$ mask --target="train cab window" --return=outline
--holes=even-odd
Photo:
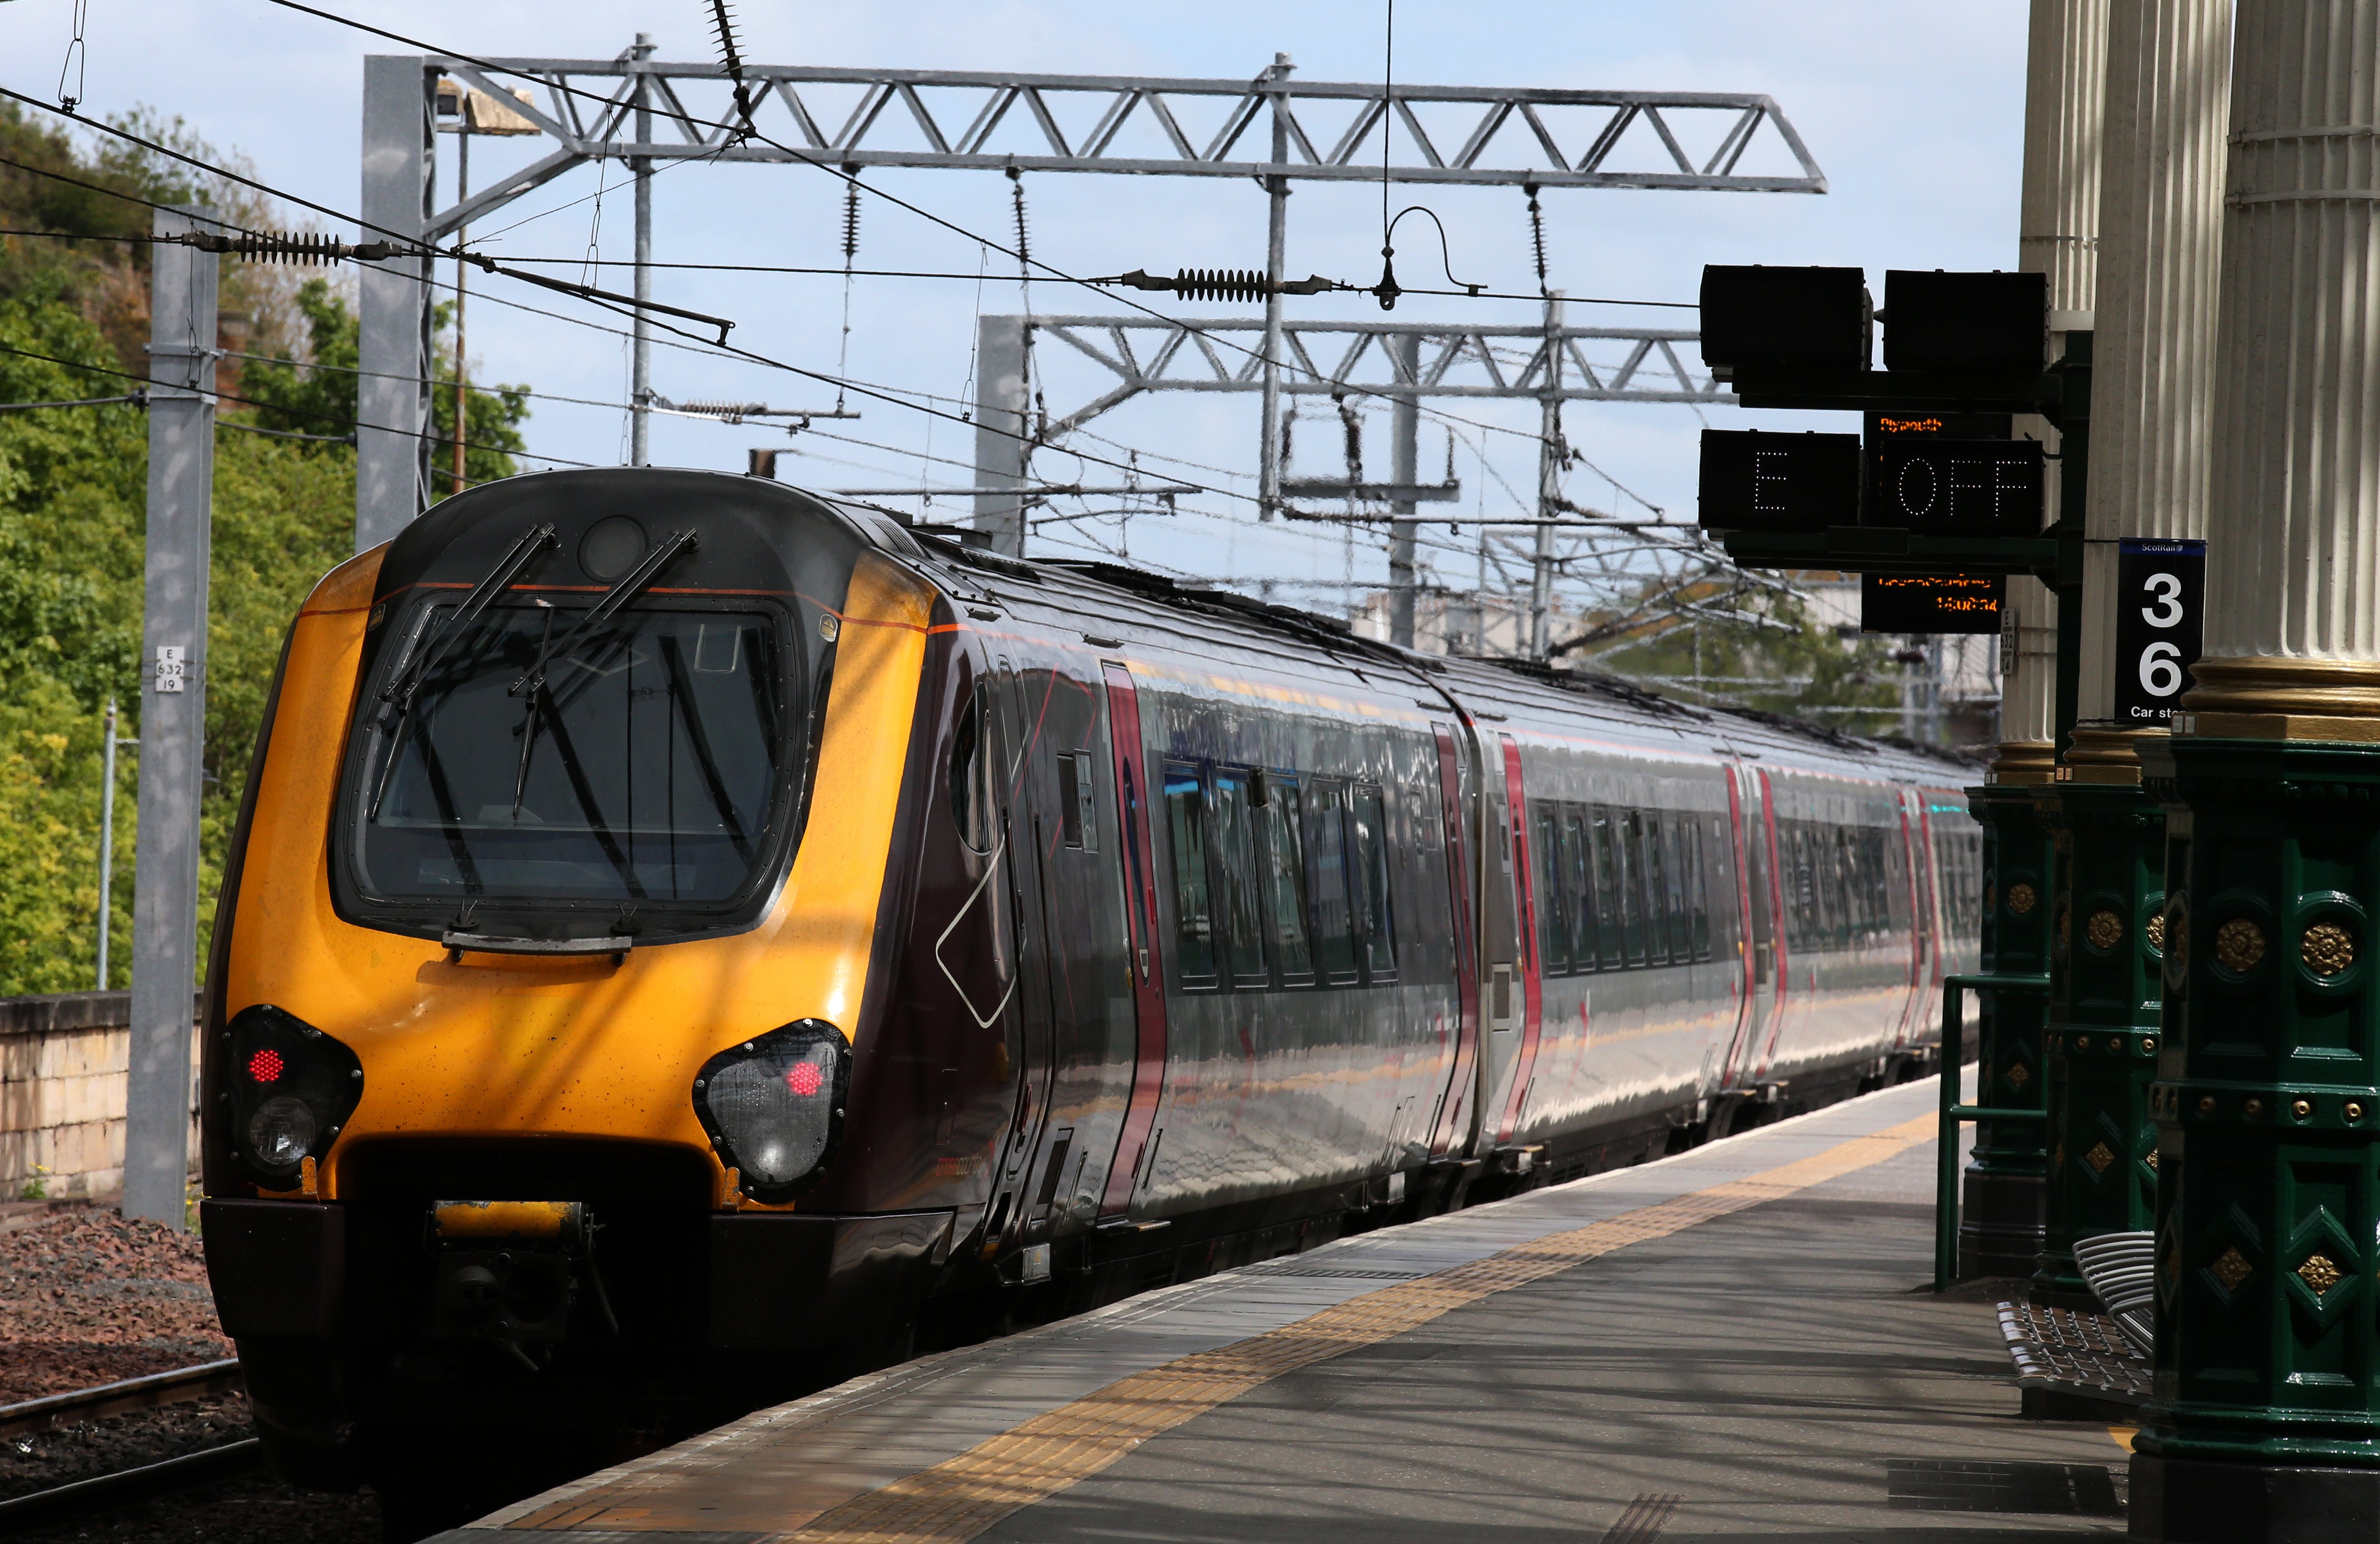
[[[1568,976],[1571,971],[1571,920],[1561,890],[1561,813],[1551,804],[1538,804],[1534,812],[1537,825],[1537,967],[1548,976]]]
[[[1597,957],[1595,900],[1590,871],[1591,864],[1586,821],[1590,818],[1576,807],[1563,807],[1559,841],[1563,888],[1570,906],[1570,955],[1572,970],[1582,973],[1596,970]]]
[[[1397,974],[1384,795],[1378,787],[1360,784],[1353,792],[1348,825],[1352,875],[1356,882],[1352,895],[1355,940],[1365,978],[1373,985],[1393,982]]]
[[[1314,938],[1321,980],[1333,985],[1354,985],[1359,979],[1353,932],[1343,821],[1344,795],[1340,784],[1315,781],[1309,784],[1305,826],[1311,863],[1310,894]]]
[[[1163,793],[1172,864],[1176,929],[1174,961],[1181,987],[1192,991],[1214,988],[1217,967],[1212,898],[1207,863],[1208,813],[1198,768],[1187,763],[1169,761],[1165,764]]]
[[[1251,774],[1245,770],[1219,768],[1214,771],[1214,820],[1224,961],[1233,987],[1259,990],[1271,984],[1265,955],[1257,821],[1259,811],[1252,807]]]
[[[1314,979],[1313,954],[1307,928],[1308,916],[1306,869],[1304,848],[1303,790],[1296,781],[1268,772],[1263,783],[1266,798],[1257,811],[1262,836],[1263,883],[1271,928],[1274,956],[1283,987],[1311,985]]]
[[[992,845],[993,813],[993,760],[987,744],[990,696],[988,683],[978,683],[953,731],[949,780],[950,801],[953,821],[965,845],[978,853],[988,852]]]

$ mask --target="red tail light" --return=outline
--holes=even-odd
[[[249,1061],[247,1068],[249,1076],[255,1083],[269,1084],[279,1080],[285,1066],[284,1059],[276,1051],[267,1048],[257,1051]]]
[[[796,1096],[807,1097],[815,1095],[824,1084],[823,1071],[817,1064],[806,1061],[794,1064],[786,1072],[785,1078],[788,1088]]]

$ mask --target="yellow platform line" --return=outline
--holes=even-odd
[[[1553,1234],[1472,1263],[1366,1294],[1250,1339],[1169,1362],[1038,1416],[944,1462],[845,1501],[774,1538],[795,1544],[965,1544],[1002,1519],[1100,1472],[1141,1443],[1282,1375],[1413,1330],[1452,1311],[1632,1245],[1651,1241],[1888,1160],[1936,1135],[1938,1119],[1932,1112],[1879,1133],[1848,1139],[1826,1152],[1576,1229]]]

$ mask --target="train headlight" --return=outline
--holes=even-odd
[[[833,1149],[842,1125],[850,1058],[842,1032],[821,1020],[806,1019],[754,1039],[710,1059],[699,1071],[691,1089],[694,1106],[722,1162],[738,1170],[742,1190],[756,1199],[773,1203],[789,1198],[817,1175]]]
[[[252,1178],[266,1188],[287,1189],[298,1180],[304,1159],[322,1156],[359,1101],[364,1080],[359,1063],[349,1048],[275,1006],[259,1004],[241,1011],[228,1025],[227,1084],[219,1096],[230,1108],[230,1132],[239,1159]]]

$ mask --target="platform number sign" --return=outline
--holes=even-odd
[[[2124,539],[2119,544],[2116,699],[2118,719],[2134,727],[2164,726],[2191,682],[2190,670],[2199,658],[2203,638],[2205,543],[2200,540]]]

